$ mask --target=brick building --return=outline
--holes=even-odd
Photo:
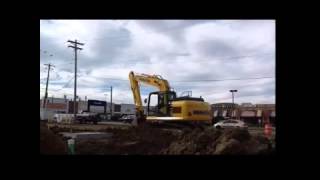
[[[45,120],[50,119],[52,119],[54,114],[57,113],[68,113],[69,103],[68,105],[68,100],[64,98],[60,98],[48,97],[46,103],[46,107],[44,110],[43,105],[43,99],[40,99],[40,118]]]
[[[240,105],[236,104],[234,105],[231,103],[217,103],[211,105],[213,114],[214,116],[214,121],[218,121],[230,118],[238,119],[242,120],[247,123],[253,125],[259,125],[259,119],[263,126],[263,124],[269,122],[275,125],[276,121],[275,104],[261,104],[243,103]]]

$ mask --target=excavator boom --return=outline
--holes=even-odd
[[[165,92],[166,92],[170,90],[170,86],[167,80],[163,79],[160,75],[151,75],[134,73],[132,70],[129,74],[130,83],[134,98],[134,102],[136,107],[137,116],[141,117],[142,116],[144,111],[141,97],[140,90],[139,82],[144,83],[144,84],[153,86],[159,89],[160,91]]]
[[[141,101],[140,87],[137,80],[136,79],[134,73],[131,71],[129,74],[129,78],[131,86],[132,92],[133,92],[135,107],[136,105],[136,112],[139,112],[141,115],[141,111],[143,114],[144,109],[143,108],[142,99]]]

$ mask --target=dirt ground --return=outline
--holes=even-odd
[[[90,154],[113,155],[218,155],[231,154],[235,155],[258,154],[267,154],[272,152],[270,141],[261,135],[250,135],[248,131],[239,129],[229,130],[217,130],[212,128],[200,129],[173,130],[169,130],[161,128],[146,126],[141,126],[122,129],[112,128],[102,130],[113,134],[112,138],[93,140],[76,140],[75,150],[76,154]],[[60,141],[50,142],[51,146],[62,148],[62,138],[60,137]],[[53,132],[57,133],[66,130],[55,127]],[[60,145],[52,145],[57,142]],[[56,134],[55,138],[59,138]],[[55,135],[52,131],[51,134]]]
[[[57,135],[52,131],[48,129],[45,123],[40,123],[40,154],[60,155],[67,154],[67,150],[66,143],[63,141],[61,137]]]

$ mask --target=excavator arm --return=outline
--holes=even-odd
[[[136,107],[136,111],[137,113],[138,119],[143,117],[144,111],[141,97],[140,90],[139,82],[143,83],[144,84],[153,86],[157,88],[161,91],[166,92],[170,90],[170,87],[168,81],[162,78],[161,76],[157,75],[137,74],[132,71],[129,74],[129,78],[134,98],[134,102]]]
[[[131,89],[133,93],[135,106],[136,106],[136,111],[138,116],[139,116],[143,115],[143,111],[144,111],[142,102],[141,97],[140,91],[140,87],[137,80],[136,79],[134,73],[131,71],[129,74],[129,78],[131,86]]]

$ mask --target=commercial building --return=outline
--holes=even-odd
[[[59,98],[49,97],[51,98],[47,98],[46,105],[44,109],[43,106],[44,100],[42,99],[40,99],[40,118],[44,120],[52,119],[54,114],[57,113],[68,113],[69,105],[68,100],[64,98]]]
[[[276,109],[275,104],[256,104],[256,109],[261,111],[262,112],[261,115],[263,122],[270,122],[270,123],[275,125],[276,121]]]
[[[126,114],[131,115],[135,114],[135,105],[133,104],[120,104],[118,109],[115,109],[115,112],[117,112],[121,114]]]
[[[215,121],[219,121],[224,119],[233,118],[242,120],[247,123],[249,124],[256,125],[262,125],[269,122],[275,125],[276,121],[275,104],[261,104],[243,103],[240,105],[236,104],[234,105],[231,103],[217,103],[211,105],[214,118]]]
[[[212,109],[212,112],[215,120],[216,119],[218,121],[223,119],[232,118],[237,118],[239,115],[239,111],[238,104],[228,103],[216,103],[211,105]]]
[[[114,103],[110,104],[105,101],[93,100],[80,100],[75,103],[76,109],[76,113],[80,113],[84,111],[94,112],[99,113],[103,113],[110,114],[110,105],[112,108],[113,115],[124,115],[122,114],[134,115],[135,113],[135,105],[133,104],[118,104]],[[40,99],[40,118],[43,119],[52,119],[55,113],[68,113],[73,114],[74,110],[74,102],[71,100],[66,99],[68,98],[57,98],[51,97],[47,99],[46,108],[43,108],[43,99]]]

